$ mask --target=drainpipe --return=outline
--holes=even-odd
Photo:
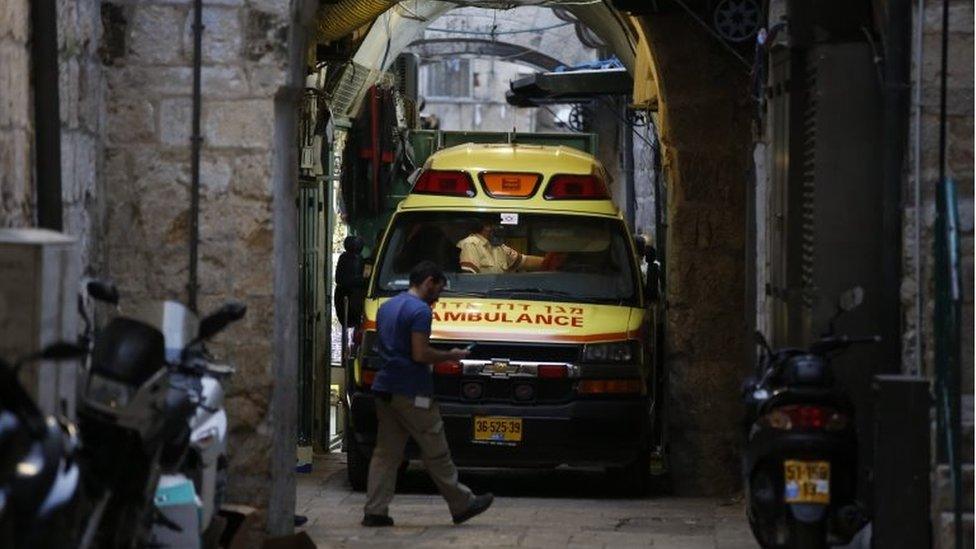
[[[901,259],[901,200],[910,106],[910,79],[912,6],[910,2],[890,2],[887,7],[884,34],[886,42],[884,68],[883,97],[883,136],[882,171],[883,175],[882,206],[882,224],[883,234],[890,235],[882,250],[882,293],[883,321],[882,332],[885,342],[884,349],[886,369],[895,369],[894,365],[900,364],[900,276],[902,272]]]
[[[923,347],[924,304],[922,272],[921,237],[921,229],[924,215],[922,207],[921,190],[922,96],[922,64],[924,45],[923,40],[925,0],[917,0],[916,4],[915,43],[914,61],[915,65],[914,106],[914,118],[915,130],[913,151],[914,161],[914,182],[913,197],[915,216],[914,227],[914,247],[916,288],[915,293],[915,358],[912,375],[923,376],[924,345]]]
[[[35,165],[37,181],[37,223],[41,227],[61,232],[63,226],[62,213],[61,149],[59,98],[57,11],[55,0],[35,0],[31,5],[31,23],[33,28],[31,57],[34,77]]]
[[[202,21],[202,0],[194,0],[194,21],[192,29],[194,34],[192,108],[191,159],[191,199],[189,247],[190,251],[189,264],[188,299],[189,309],[197,312],[198,274],[199,216],[200,186],[200,160],[202,137],[200,131],[201,107],[201,79],[202,35],[204,28]]]

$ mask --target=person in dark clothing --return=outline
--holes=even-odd
[[[344,251],[340,256],[337,262],[335,272],[335,281],[334,304],[337,317],[344,328],[360,326],[362,319],[367,280],[364,276],[364,261],[361,254],[364,244],[363,239],[358,236],[349,236],[344,239]],[[348,302],[348,317],[344,308]]]

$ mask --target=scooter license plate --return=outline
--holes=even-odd
[[[826,461],[811,461],[785,460],[784,465],[784,499],[786,503],[829,504],[830,500],[830,463]]]

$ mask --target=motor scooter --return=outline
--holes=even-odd
[[[146,544],[153,523],[166,521],[153,503],[160,474],[180,469],[189,448],[190,422],[202,400],[203,388],[199,377],[182,366],[188,351],[243,316],[244,306],[230,303],[201,321],[187,307],[169,300],[137,306],[110,321],[94,338],[89,369],[86,373],[78,412],[81,426],[84,463],[93,470],[86,490],[96,502],[92,514],[97,528],[86,530],[84,542],[100,546],[126,548]]]
[[[56,343],[11,365],[0,359],[0,547],[19,548],[50,548],[73,547],[78,545],[84,517],[80,480],[81,472],[78,462],[79,439],[75,426],[63,417],[45,417],[19,381],[17,374],[21,365],[36,360],[64,360],[82,358],[85,350],[73,344]]]
[[[743,469],[748,520],[754,536],[762,547],[811,549],[849,542],[866,521],[865,514],[856,497],[858,456],[854,405],[833,374],[831,359],[853,345],[881,341],[877,336],[855,338],[835,335],[834,324],[841,315],[857,307],[863,300],[863,289],[856,287],[843,294],[826,333],[807,349],[793,348],[772,349],[761,332],[755,332],[761,349],[756,372],[743,386],[743,399],[746,405],[745,438]]]

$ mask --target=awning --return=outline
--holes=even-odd
[[[509,104],[520,107],[531,107],[546,104],[568,104],[585,102],[598,96],[614,95],[619,96],[629,96],[633,89],[633,79],[625,68],[594,70],[574,70],[559,72],[548,72],[538,73],[512,81],[505,98]]]

